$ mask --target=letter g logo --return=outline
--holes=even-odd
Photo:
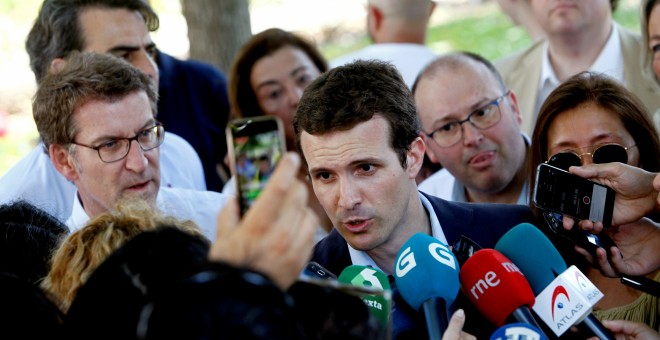
[[[396,263],[395,272],[398,277],[402,277],[405,275],[416,266],[416,261],[414,255],[415,254],[411,251],[411,247],[407,247],[401,254]]]
[[[450,252],[449,248],[444,245],[440,243],[431,243],[428,247],[430,253],[437,261],[454,269],[456,269],[456,265],[454,257]]]

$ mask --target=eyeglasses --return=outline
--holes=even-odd
[[[118,138],[107,141],[97,146],[91,146],[73,142],[73,144],[89,148],[97,151],[101,160],[106,163],[112,163],[124,159],[129,153],[132,141],[135,140],[143,151],[148,151],[156,148],[160,146],[164,139],[164,128],[159,122],[157,125],[141,130],[138,134],[131,138]]]
[[[593,162],[599,164],[617,162],[627,164],[628,160],[628,156],[627,151],[637,145],[626,147],[616,143],[610,143],[596,146],[593,152],[587,152],[580,154],[570,151],[561,152],[554,155],[545,163],[567,171],[570,166],[578,166],[582,165],[582,160],[583,156],[587,155],[591,156]]]
[[[426,135],[431,138],[441,147],[449,147],[459,142],[462,138],[463,131],[462,126],[464,123],[469,122],[477,129],[486,129],[498,123],[501,117],[500,107],[499,106],[502,100],[508,95],[510,91],[507,91],[506,93],[472,112],[463,120],[451,122],[446,124]]]

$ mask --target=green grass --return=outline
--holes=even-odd
[[[530,40],[525,31],[513,25],[511,21],[501,12],[497,6],[486,6],[464,16],[460,19],[453,20],[437,25],[431,26],[427,33],[427,44],[438,53],[461,50],[477,53],[489,59],[494,60],[509,54],[523,49],[530,44]],[[348,41],[321,44],[320,48],[325,57],[330,60],[336,57],[367,46],[371,41],[363,34]],[[624,27],[639,31],[639,14],[637,5],[631,5],[622,3],[614,15],[615,20]],[[435,10],[443,10],[441,7]]]

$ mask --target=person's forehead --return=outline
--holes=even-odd
[[[74,110],[74,121],[79,132],[83,133],[95,131],[100,131],[118,135],[134,133],[155,120],[149,99],[144,91],[136,91],[119,98],[107,99],[109,98],[91,98],[80,105]]]
[[[149,32],[143,18],[139,12],[121,8],[88,7],[82,10],[79,15],[79,22],[84,45],[83,49],[86,51],[107,52],[111,49],[120,46],[139,46],[143,45],[145,39],[150,40]]]

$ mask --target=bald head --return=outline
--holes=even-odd
[[[423,44],[425,41],[426,31],[431,14],[435,7],[435,2],[428,0],[368,0],[368,31],[375,43],[414,43]]]
[[[434,79],[439,76],[444,76],[448,73],[455,74],[459,74],[467,70],[480,73],[489,78],[489,80],[494,82],[501,91],[506,91],[506,86],[500,74],[492,63],[479,55],[468,52],[457,52],[444,55],[436,59],[428,65],[422,71],[411,89],[414,95],[420,82],[427,79]]]

